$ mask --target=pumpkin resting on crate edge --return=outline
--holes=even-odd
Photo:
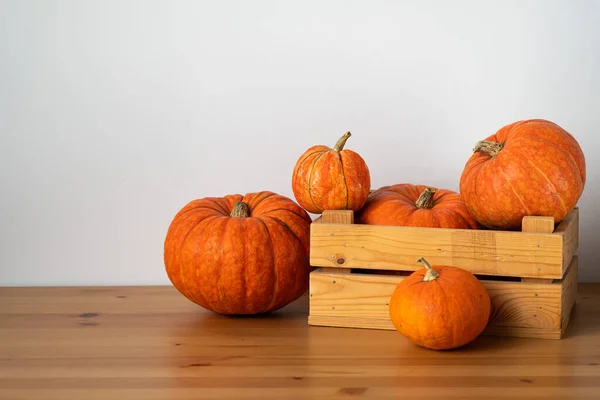
[[[319,214],[326,210],[359,210],[367,200],[370,188],[370,173],[366,163],[358,153],[344,148],[346,142],[352,134],[347,131],[338,141],[333,148],[323,145],[312,146],[302,154],[295,164],[292,177],[292,187],[296,202],[310,213]]]
[[[460,194],[446,189],[439,189],[429,186],[408,184],[404,183],[382,187],[370,193],[367,201],[361,210],[357,212],[355,217],[358,223],[374,225],[401,226],[466,229],[479,229],[480,226],[467,209]]]
[[[531,119],[512,123],[503,127],[494,134],[477,143],[461,174],[460,183],[460,192],[468,209],[477,221],[488,228],[498,230],[519,230],[523,216],[552,216],[557,224],[571,212],[582,194],[586,180],[586,165],[584,155],[578,143],[573,136],[555,123],[540,119]]]

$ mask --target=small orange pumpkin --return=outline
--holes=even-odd
[[[434,350],[444,350],[456,348],[466,345],[479,336],[487,325],[491,312],[491,301],[487,291],[478,279],[470,272],[454,266],[439,266],[433,267],[421,257],[418,261],[426,267],[413,273],[399,283],[390,299],[389,308],[390,317],[397,331],[415,344]]]
[[[256,314],[274,311],[297,299],[308,289],[310,268],[309,261],[309,240],[311,217],[291,199],[272,192],[265,191],[244,195],[236,194],[223,197],[209,197],[191,201],[176,214],[168,229],[164,245],[164,261],[167,274],[174,287],[188,299],[209,310],[223,314]]]
[[[479,229],[479,225],[471,215],[467,209],[460,194],[453,191],[420,185],[404,184],[398,184],[382,187],[372,192],[363,208],[356,215],[357,223],[376,225],[407,226],[439,228],[470,229]]]
[[[319,214],[326,210],[359,210],[367,200],[370,188],[370,172],[363,158],[357,153],[343,147],[350,136],[351,132],[346,132],[338,141],[333,149],[327,146],[321,145],[312,146],[298,159],[293,170],[292,187],[295,198],[300,205],[309,212]]]

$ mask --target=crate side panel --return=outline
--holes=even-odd
[[[561,287],[560,282],[551,284],[520,282],[482,281],[490,296],[492,303],[492,312],[489,325],[499,327],[514,327],[545,329],[560,330],[561,322]]]
[[[578,248],[579,242],[579,209],[575,208],[564,220],[559,223],[554,233],[562,238],[563,254],[563,275],[570,265],[573,258]]]
[[[551,329],[511,326],[503,326],[489,325],[482,334],[489,336],[518,337],[522,338],[545,339],[555,339],[553,340],[561,339],[561,333],[560,329],[549,328]]]
[[[390,319],[374,318],[370,318],[342,316],[318,315],[309,315],[308,320],[308,325],[329,327],[352,328],[374,329],[385,330],[395,330],[394,326]]]
[[[324,316],[341,316],[359,318],[389,319],[388,302],[396,286],[405,277],[395,276],[360,274],[343,274],[324,272],[312,272],[310,276],[310,314]]]
[[[348,328],[377,329],[382,330],[396,330],[390,320],[386,320],[373,318],[358,318],[338,316],[325,316],[317,315],[315,316],[309,316],[308,323],[313,326]],[[547,329],[520,327],[499,326],[492,326],[487,327],[481,335],[494,336],[515,337],[541,339],[561,339],[561,334],[560,330],[554,329]]]
[[[578,256],[574,256],[571,264],[563,281],[561,288],[562,292],[561,297],[561,332],[563,335],[569,323],[571,314],[577,298],[578,290]]]
[[[422,268],[416,261],[419,257],[425,257],[432,264],[458,266],[480,275],[493,275],[521,277],[562,279],[563,239],[561,235],[551,234],[474,230],[461,230],[434,228],[393,227],[356,224],[352,225],[324,224],[311,224],[310,262],[312,266],[372,269],[405,270],[412,271]]]
[[[397,276],[358,274],[335,274],[316,271],[311,273],[310,282],[310,315],[317,316],[356,318],[389,319],[388,308],[389,300],[396,286],[405,277]],[[561,322],[560,303],[561,283],[545,284],[516,282],[482,281],[490,296],[493,309],[489,326],[502,327],[515,327],[560,330]]]

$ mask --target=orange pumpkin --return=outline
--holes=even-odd
[[[294,195],[300,206],[312,213],[319,214],[326,210],[359,210],[364,204],[367,199],[370,188],[370,172],[365,162],[360,155],[351,150],[343,148],[351,133],[347,131],[338,141],[333,149],[327,146],[321,145],[312,146],[298,159],[293,170],[292,187]]]
[[[168,229],[164,245],[164,261],[168,277],[176,289],[191,301],[209,310],[223,314],[256,314],[274,311],[299,298],[308,288],[310,267],[309,262],[309,235],[311,219],[307,213],[290,199],[272,192],[265,191],[244,195],[235,194],[222,197],[209,197],[191,201],[176,214]]]
[[[467,209],[460,195],[452,191],[419,185],[405,184],[398,184],[390,186],[385,186],[374,191],[370,194],[366,203],[360,211],[355,216],[358,223],[377,225],[408,226],[440,228],[471,229],[478,229],[479,226]]]
[[[520,230],[523,216],[553,216],[556,223],[562,220],[575,206],[583,191],[586,179],[586,167],[584,155],[578,143],[573,136],[556,124],[546,120],[537,119],[520,121],[505,126],[483,141],[478,142],[462,173],[460,181],[460,191],[468,208],[475,219],[491,229]]]
[[[433,267],[421,257],[418,261],[426,267],[416,271],[399,283],[392,295],[389,304],[390,317],[396,330],[413,343],[434,350],[445,350],[461,347],[471,342],[481,334],[487,325],[491,312],[491,301],[486,289],[476,277],[468,271],[454,266],[439,266]]]

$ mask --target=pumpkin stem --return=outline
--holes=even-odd
[[[488,156],[493,157],[497,155],[503,148],[503,144],[497,142],[487,141],[478,141],[474,148],[472,152],[481,152],[488,155]]]
[[[232,217],[234,217],[245,218],[249,216],[248,205],[244,202],[240,201],[235,203],[232,211],[230,215]]]
[[[427,187],[429,188],[425,188],[415,203],[415,206],[420,209],[431,209],[433,205],[433,198],[434,194],[436,191],[436,189]]]
[[[426,282],[432,281],[438,278],[439,277],[439,273],[431,267],[431,265],[422,257],[416,261],[424,265],[427,270],[426,274],[424,276],[423,281]]]
[[[351,135],[351,134],[349,131],[345,133],[344,134],[336,143],[333,149],[334,151],[339,152],[343,149],[346,143],[346,142]]]

